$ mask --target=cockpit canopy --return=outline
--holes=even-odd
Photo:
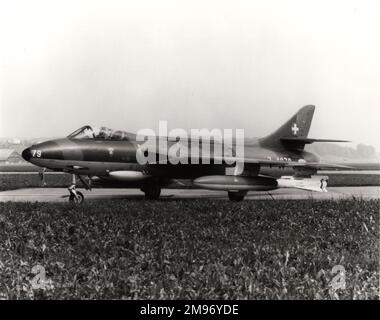
[[[76,130],[67,137],[70,139],[86,139],[109,140],[129,140],[132,138],[132,134],[125,131],[119,130],[113,130],[107,127],[103,126],[99,128],[93,128],[87,125]]]

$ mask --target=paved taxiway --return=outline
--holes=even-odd
[[[366,200],[373,199],[380,199],[380,187],[330,187],[328,193],[320,193],[294,189],[279,189],[268,192],[249,192],[245,199],[248,200],[260,200],[264,199],[273,200],[296,200],[309,199],[320,200],[357,198]],[[0,202],[12,201],[25,202],[62,202],[67,201],[68,191],[64,188],[27,188],[0,192]],[[163,189],[162,194],[160,199],[219,199],[223,200],[228,199],[226,192],[212,191],[196,189]],[[138,189],[110,189],[93,189],[92,191],[80,190],[84,195],[86,200],[123,199],[144,199],[144,194]]]

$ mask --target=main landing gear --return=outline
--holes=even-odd
[[[76,178],[74,173],[72,176],[72,184],[69,188],[68,186],[69,196],[69,202],[74,203],[83,203],[84,199],[84,196],[82,192],[76,190]],[[91,190],[91,185],[84,180],[79,174],[78,177],[80,180],[84,185],[86,189],[87,190]]]
[[[145,198],[149,200],[155,200],[159,198],[160,196],[161,190],[161,186],[158,181],[149,181],[142,186],[141,191],[143,191],[145,194]]]
[[[229,191],[228,194],[229,199],[232,201],[238,202],[243,200],[247,192],[238,191],[238,192]]]

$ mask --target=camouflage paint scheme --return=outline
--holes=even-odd
[[[147,177],[136,181],[125,181],[125,186],[138,186],[142,188],[146,185],[153,184],[164,186],[174,179],[194,179],[213,176],[217,177],[216,181],[223,183],[223,175],[226,179],[224,190],[229,191],[229,179],[226,175],[226,167],[230,166],[225,163],[217,164],[212,153],[214,144],[212,140],[208,142],[212,145],[210,164],[202,164],[204,160],[201,154],[199,164],[151,164],[141,165],[137,162],[136,154],[142,142],[136,142],[136,134],[126,133],[123,138],[117,139],[89,138],[78,138],[70,136],[66,138],[47,141],[27,148],[21,153],[24,159],[38,166],[81,176],[97,177],[98,182],[102,180],[108,183],[113,180],[111,172],[140,172]],[[280,128],[271,134],[261,139],[245,139],[244,148],[244,159],[235,159],[244,165],[244,173],[240,176],[253,177],[270,176],[274,178],[285,175],[309,176],[315,173],[318,169],[338,167],[334,165],[321,164],[317,156],[304,150],[305,144],[322,141],[326,142],[333,141],[344,142],[340,140],[324,140],[307,138],[315,108],[310,105],[302,108]],[[246,180],[242,182],[249,185],[256,182],[260,184],[265,183],[264,177],[261,182],[253,180]],[[168,148],[176,142],[168,140]],[[236,148],[234,144],[232,153],[236,155]],[[245,188],[249,190],[256,190],[253,188]],[[273,180],[269,185],[273,184]]]

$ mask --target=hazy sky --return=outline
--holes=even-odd
[[[310,137],[347,139],[380,147],[380,0],[338,1],[283,1],[206,1],[109,1],[4,1],[0,1],[0,136],[44,137],[65,135],[85,124],[95,124],[133,131],[147,127],[158,129],[158,120],[169,120],[169,128],[244,128],[247,136],[259,136],[269,133],[305,104],[316,104],[316,111],[310,133]]]

